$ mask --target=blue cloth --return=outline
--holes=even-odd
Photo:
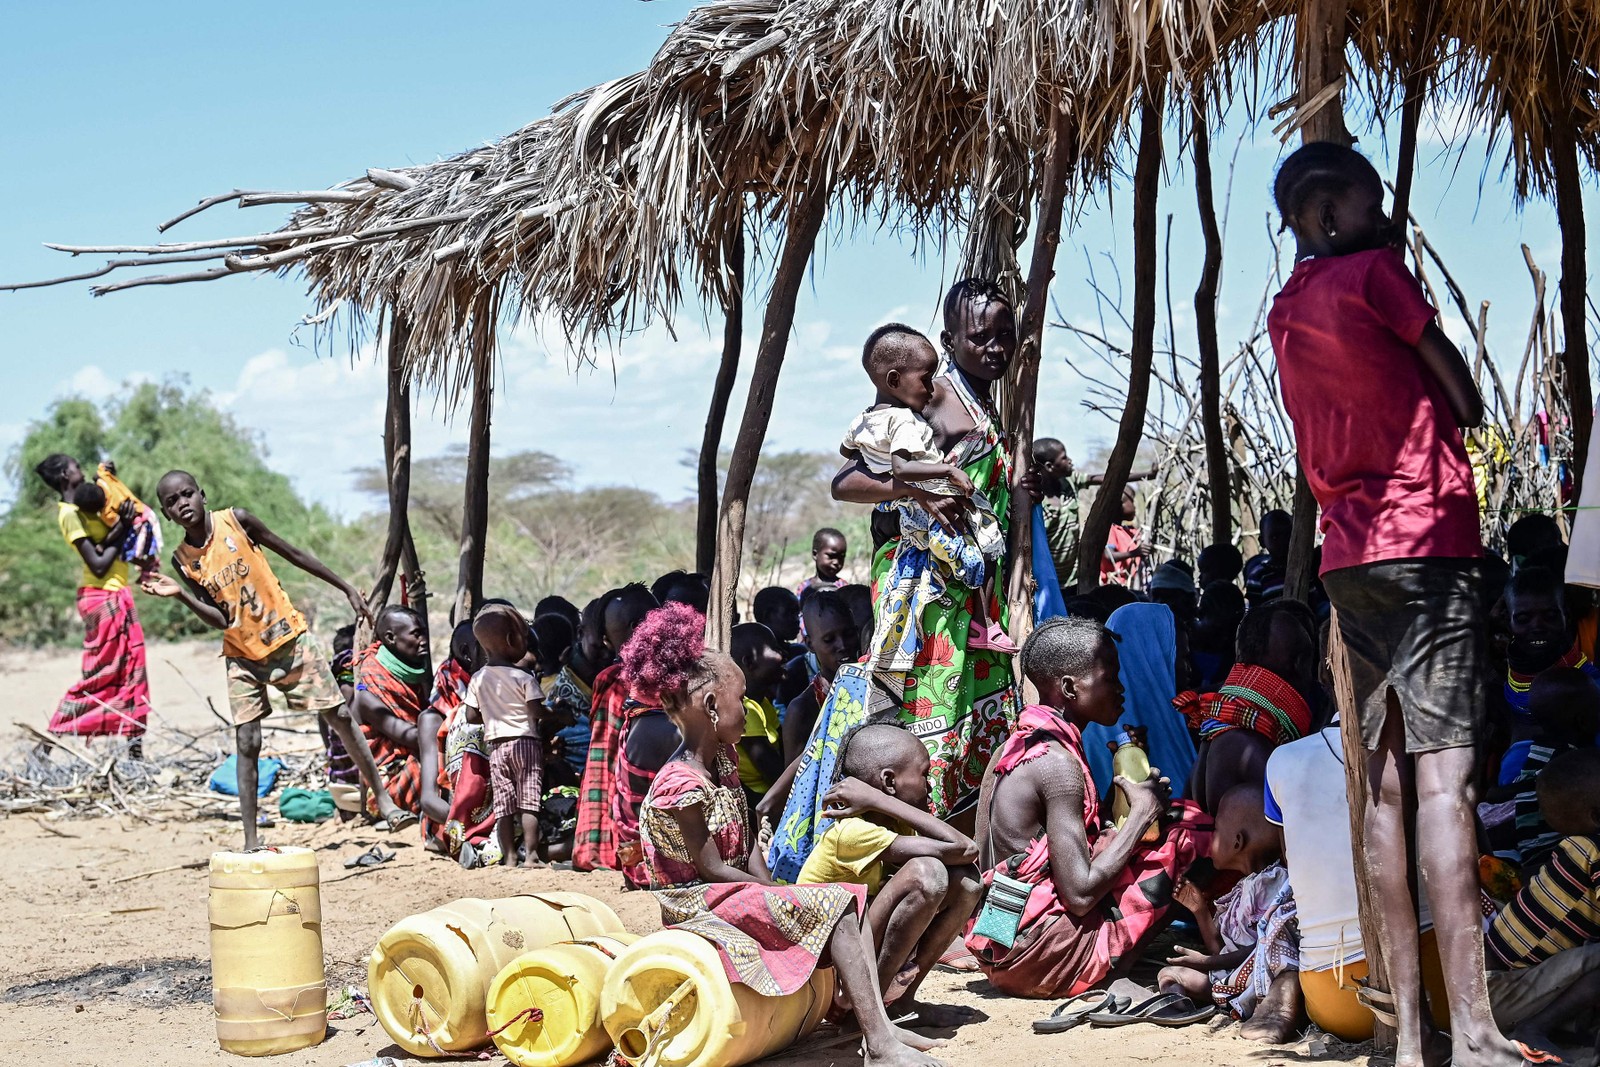
[[[1032,569],[1036,585],[1034,601],[1034,619],[1036,623],[1051,617],[1063,616],[1067,614],[1053,558],[1050,553],[1042,505],[1035,504],[1032,509]]]
[[[239,796],[237,754],[229,756],[212,774],[209,781],[209,788],[224,795]],[[277,777],[283,766],[282,762],[275,758],[267,757],[258,759],[258,776],[257,797],[265,797],[273,789]]]
[[[1533,742],[1529,740],[1520,740],[1510,745],[1501,762],[1498,777],[1498,785],[1507,786],[1514,783],[1526,764]]]
[[[1134,603],[1115,610],[1107,626],[1119,635],[1120,681],[1125,691],[1125,708],[1117,727],[1090,725],[1083,730],[1083,747],[1100,797],[1106,794],[1114,777],[1110,745],[1123,725],[1145,726],[1150,763],[1171,781],[1173,798],[1182,798],[1197,754],[1183,717],[1171,704],[1176,695],[1176,624],[1171,610],[1163,604]]]
[[[769,871],[778,882],[793,884],[817,841],[830,822],[822,814],[822,799],[835,780],[840,742],[851,727],[866,719],[870,679],[869,668],[860,664],[845,664],[838,669],[833,686],[820,712],[805,751],[801,756],[784,812],[775,829],[768,855]]]
[[[592,734],[592,724],[588,715],[578,715],[574,724],[557,731],[556,736],[563,741],[563,759],[581,776],[585,765]]]

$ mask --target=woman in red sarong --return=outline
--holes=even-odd
[[[71,498],[86,481],[76,459],[57,453],[40,462],[34,470],[59,496],[58,523],[65,541],[77,551],[83,563],[75,606],[85,628],[81,678],[66,691],[48,725],[49,732],[57,734],[142,738],[150,710],[144,637],[131,592],[128,563],[121,558],[123,539],[131,528],[132,502],[122,509],[115,524],[108,527],[98,513],[82,511]]]
[[[624,668],[639,699],[663,706],[685,740],[682,752],[658,772],[640,812],[642,857],[665,924],[703,937],[718,949],[729,981],[743,983],[766,997],[787,994],[805,986],[817,966],[832,965],[864,1031],[866,1064],[923,1067],[939,1063],[923,1051],[940,1043],[891,1025],[878,991],[870,929],[864,925],[865,887],[840,885],[772,886],[763,859],[765,842],[749,841],[747,806],[732,752],[744,731],[743,673],[729,656],[704,648],[704,618],[687,605],[671,603],[649,614],[622,651]]]

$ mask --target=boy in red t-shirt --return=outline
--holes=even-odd
[[[1294,424],[1299,461],[1322,510],[1322,577],[1347,649],[1372,789],[1365,815],[1367,857],[1398,1023],[1397,1064],[1443,1062],[1442,1043],[1423,1009],[1411,847],[1414,843],[1435,920],[1449,996],[1454,1065],[1517,1065],[1524,1057],[1495,1027],[1487,1001],[1471,796],[1475,754],[1485,717],[1477,564],[1482,554],[1474,482],[1459,427],[1478,425],[1484,408],[1465,359],[1437,325],[1437,313],[1395,249],[1378,172],[1348,147],[1320,141],[1293,152],[1278,172],[1274,192],[1281,215],[1298,240],[1296,268],[1273,304],[1268,321],[1286,409]],[[1415,804],[1415,826],[1405,814]]]

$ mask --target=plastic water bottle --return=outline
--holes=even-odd
[[[1125,727],[1115,738],[1112,762],[1114,774],[1134,783],[1141,783],[1149,779],[1151,771],[1148,755]],[[1111,802],[1113,825],[1120,829],[1126,823],[1131,807],[1128,797],[1121,788],[1114,788]],[[1159,826],[1152,825],[1145,838],[1152,839],[1160,834]]]

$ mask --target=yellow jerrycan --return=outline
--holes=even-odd
[[[286,847],[244,853],[218,852],[210,860],[209,914],[213,999],[219,1045],[226,1051],[243,1056],[276,1055],[316,1045],[323,1040],[327,1026],[327,1001],[322,944],[319,875],[314,851],[306,848]]]
[[[615,912],[599,901],[580,893],[548,892],[491,900],[464,898],[403,920],[381,937],[368,960],[368,990],[376,1017],[396,1043],[415,1056],[438,1057],[480,1048],[490,1043],[485,1009],[488,986],[496,974],[519,955],[560,942],[624,930]]]
[[[835,980],[832,969],[816,969],[807,985],[787,996],[766,998],[743,984],[729,982],[717,948],[696,934],[667,929],[640,939],[616,958],[605,982],[601,999],[605,1027],[621,1056],[640,1067],[734,1067],[775,1054],[811,1032],[820,1023],[832,1000]]]
[[[502,969],[490,984],[487,996],[487,1020],[495,1046],[517,1067],[569,1067],[601,1058],[612,1045],[600,1017],[600,991],[616,956],[640,938],[630,932],[583,938],[524,954]]]

